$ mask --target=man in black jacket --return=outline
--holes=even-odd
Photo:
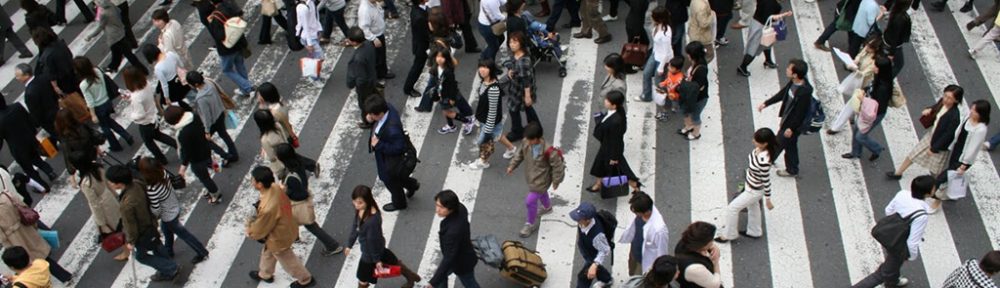
[[[95,14],[87,4],[82,0],[73,0],[84,17],[86,23],[94,22],[95,18]],[[65,12],[67,0],[56,0],[56,8],[55,12],[58,19],[58,25],[65,25],[68,21],[65,16]]]
[[[33,57],[33,53],[28,49],[24,42],[16,33],[13,29],[13,24],[7,11],[0,8],[0,42],[0,57],[3,57],[5,48],[8,42],[9,41],[20,53],[19,58],[23,59]],[[0,65],[3,65],[5,61],[3,58],[0,58]]]
[[[239,40],[231,47],[226,47],[224,43],[226,38],[225,23],[229,18],[236,17],[242,17],[242,10],[228,2],[222,2],[216,6],[216,11],[221,12],[224,17],[217,17],[209,16],[207,22],[207,27],[216,44],[216,51],[219,56],[223,74],[225,75],[239,87],[235,94],[244,97],[251,95],[254,90],[253,85],[248,78],[248,73],[244,62],[247,55],[243,54],[248,52],[248,44],[245,35],[241,35]]]
[[[35,137],[36,129],[24,107],[19,103],[8,106],[4,97],[0,93],[0,147],[1,149],[5,141],[9,146],[9,150],[16,163],[21,167],[25,174],[43,186],[46,194],[49,190],[49,184],[42,180],[38,172],[34,167],[38,167],[46,173],[50,180],[55,180],[57,176],[50,165],[41,159],[38,149],[38,143]]]
[[[34,76],[33,68],[27,64],[21,63],[16,66],[15,71],[15,79],[24,84],[25,88],[24,102],[29,110],[34,125],[42,127],[49,135],[49,138],[55,146],[58,139],[54,124],[56,114],[59,109],[59,97],[53,87],[49,82]]]
[[[383,206],[383,211],[390,212],[407,208],[407,198],[411,198],[420,187],[418,180],[409,176],[412,171],[404,175],[394,175],[389,168],[399,164],[409,147],[408,139],[403,129],[398,110],[388,105],[383,97],[374,94],[365,103],[365,111],[368,123],[372,123],[369,142],[369,153],[374,153],[376,161],[378,175],[392,196],[392,202]]]
[[[361,122],[357,125],[363,129],[369,129],[373,126],[366,118],[365,104],[368,97],[376,93],[376,49],[374,43],[366,40],[363,30],[356,26],[349,30],[348,40],[355,50],[349,62],[349,68],[346,79],[348,88],[355,90],[358,102],[359,110],[361,110]]]
[[[836,7],[834,13],[835,16],[825,28],[821,35],[817,39],[814,43],[814,47],[821,50],[828,52],[832,50],[825,44],[833,34],[838,31],[837,26],[837,20],[841,14],[846,13],[844,16],[847,23],[853,23],[860,4],[862,0],[841,0],[836,3]]]
[[[430,287],[447,287],[448,275],[454,273],[466,288],[476,288],[480,287],[475,278],[474,269],[478,261],[477,257],[472,245],[470,224],[468,220],[468,209],[460,203],[457,195],[451,190],[445,190],[438,193],[435,197],[435,210],[437,215],[443,218],[440,223],[439,235],[442,257],[437,269],[428,283]]]
[[[427,0],[412,0],[413,8],[410,9],[410,24],[412,51],[414,57],[413,62],[403,86],[403,94],[415,97],[422,96],[414,92],[413,87],[427,63],[428,54],[427,51],[430,45],[430,33],[428,23],[428,14],[426,4]]]
[[[780,126],[778,132],[779,154],[784,150],[785,169],[777,172],[778,176],[793,177],[799,175],[799,160],[797,142],[799,136],[807,126],[803,124],[809,119],[808,112],[813,100],[813,88],[807,80],[808,66],[802,59],[791,59],[785,75],[791,80],[776,94],[757,107],[758,111],[778,102],[782,102],[779,112]]]

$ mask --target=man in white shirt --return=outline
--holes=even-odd
[[[185,34],[181,23],[176,20],[170,18],[167,9],[158,9],[152,13],[152,24],[160,30],[157,47],[164,52],[173,52],[180,56],[183,68],[190,70],[196,68],[192,65],[185,39]]]
[[[357,20],[358,25],[364,32],[366,40],[373,42],[376,49],[376,70],[378,79],[391,79],[395,78],[395,74],[388,71],[386,59],[386,38],[384,34],[386,26],[385,19],[385,13],[381,5],[382,0],[363,0],[359,6]]]
[[[873,288],[883,283],[886,288],[902,287],[908,285],[910,280],[900,277],[900,271],[905,260],[914,261],[919,257],[919,248],[929,217],[927,213],[929,206],[924,200],[934,194],[937,188],[935,178],[926,174],[912,180],[910,191],[904,190],[898,192],[884,210],[887,217],[898,214],[905,219],[909,218],[910,228],[905,250],[885,248],[885,260],[876,271],[866,277],[852,287],[857,288]]]
[[[661,214],[653,204],[652,198],[644,192],[636,192],[629,201],[631,211],[636,215],[617,243],[631,245],[628,260],[629,275],[642,275],[645,271],[649,271],[658,257],[666,255],[670,252],[669,241],[669,232]]]

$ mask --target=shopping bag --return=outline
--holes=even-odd
[[[39,144],[40,150],[41,155],[47,158],[54,158],[58,153],[54,145],[49,138],[49,134],[44,131],[40,131],[36,134],[36,138]]]
[[[398,265],[383,265],[382,269],[376,268],[373,273],[373,277],[378,279],[383,278],[388,278],[397,277],[401,275],[401,267]]]
[[[40,235],[50,246],[52,250],[57,250],[60,246],[58,236],[58,232],[54,230],[47,230],[39,229],[38,231]]]
[[[771,47],[777,40],[777,33],[775,29],[771,24],[771,19],[769,18],[762,29],[760,40],[760,45],[764,47]]]
[[[947,193],[948,199],[954,200],[964,198],[967,193],[968,184],[964,175],[965,174],[960,174],[955,170],[947,170],[947,178],[948,182],[947,189]]]
[[[300,59],[300,64],[301,72],[303,77],[307,77],[318,78],[320,74],[320,70],[322,66],[322,59],[317,59],[304,57]]]
[[[786,39],[788,33],[788,29],[786,24],[784,20],[779,20],[773,24],[774,29],[776,33],[776,40],[781,41],[787,40]]]
[[[855,91],[861,87],[863,80],[856,72],[852,72],[844,78],[838,86],[837,90],[842,96],[847,97],[852,96]]]
[[[125,234],[122,232],[114,232],[104,237],[101,241],[101,248],[107,252],[112,252],[125,245]]]
[[[227,129],[237,129],[237,127],[239,123],[239,118],[235,111],[231,110],[226,110],[225,113],[226,114],[225,123]]]

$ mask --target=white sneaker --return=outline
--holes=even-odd
[[[983,145],[983,150],[989,151],[991,148],[990,144],[988,143],[990,142],[984,142]]]
[[[605,22],[612,22],[617,20],[619,18],[616,16],[606,15],[601,19]]]
[[[480,170],[489,168],[490,167],[490,163],[489,162],[485,162],[481,160],[477,160],[469,164],[469,168],[476,170]]]
[[[446,125],[444,126],[438,130],[438,133],[443,135],[446,134],[452,133],[457,131],[457,128],[454,126]]]
[[[900,277],[897,286],[905,286],[909,284],[909,279],[902,277]]]
[[[471,122],[463,123],[462,128],[462,134],[465,135],[470,135],[472,132],[475,126],[474,121],[469,121]]]
[[[509,159],[513,158],[517,150],[516,146],[514,149],[505,150],[507,151],[503,154],[503,158],[505,159]]]
[[[817,0],[805,0],[806,3],[813,3]]]

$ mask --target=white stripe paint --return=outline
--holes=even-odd
[[[541,286],[546,288],[561,287],[569,287],[576,275],[573,264],[577,253],[575,237],[577,233],[576,222],[569,218],[568,214],[580,204],[584,177],[591,118],[591,102],[595,93],[594,74],[598,54],[597,45],[585,39],[571,39],[569,44],[566,67],[568,71],[567,77],[563,78],[558,113],[552,115],[557,118],[552,145],[563,149],[566,171],[563,183],[558,191],[550,192],[550,197],[557,203],[566,203],[562,205],[553,204],[553,211],[541,218],[537,234],[536,249],[545,263],[549,278]],[[579,133],[572,142],[563,139],[564,135]],[[577,114],[574,119],[567,119],[572,114]],[[566,122],[568,120],[576,121],[575,125]]]
[[[649,195],[655,202],[656,196],[655,171],[657,131],[658,125],[668,125],[655,119],[657,108],[655,103],[648,103],[631,101],[634,97],[626,95],[630,102],[628,106],[627,114],[629,126],[625,133],[626,152],[625,156],[637,177],[642,181],[643,186],[641,190]],[[624,243],[617,243],[613,253],[614,262],[610,269],[615,283],[621,285],[629,278],[628,264],[629,254],[632,248],[630,244]],[[614,241],[618,241],[636,216],[631,210],[629,202],[630,196],[617,198],[616,217],[619,221],[618,229],[614,233]],[[627,77],[626,81],[632,95],[640,96],[642,89],[642,73],[635,73]],[[603,98],[598,98],[603,104]]]
[[[708,80],[709,98],[702,114],[701,139],[689,142],[690,156],[690,174],[691,216],[692,222],[701,221],[712,223],[718,223],[723,212],[728,203],[727,191],[728,185],[725,173],[725,151],[723,139],[723,130],[720,100],[717,61],[711,61],[708,68]],[[720,252],[719,268],[724,286],[733,287],[732,253],[729,245],[718,245]]]
[[[971,193],[978,207],[993,249],[1000,249],[1000,199],[979,193]],[[1000,52],[991,45],[978,52],[978,56],[975,61],[984,78],[995,103],[1000,103],[1000,73],[996,73],[1000,68]],[[981,192],[994,191],[989,188],[995,188],[995,183],[1000,183],[996,167],[987,152],[981,152],[976,162],[968,172],[972,190]],[[965,40],[970,47],[981,38],[983,31],[982,27],[975,29],[971,32],[966,30],[962,26],[973,19],[968,13],[952,12],[952,15],[959,26]],[[956,6],[958,1],[953,1],[949,5],[951,11],[957,11],[960,7]],[[987,23],[986,27],[994,27]]]
[[[775,210],[768,210],[764,206],[765,229],[769,255],[772,287],[796,287],[806,283],[813,284],[803,224],[796,179],[777,176],[772,169],[771,178],[772,202],[775,206]],[[738,153],[753,149],[749,141],[756,129],[769,128],[778,133],[779,125],[777,109],[769,109],[767,113],[757,112],[756,107],[778,92],[783,86],[779,81],[778,73],[783,73],[783,69],[765,69],[758,61],[747,67],[752,73],[748,80],[750,95],[750,108],[755,130],[743,134],[747,140],[747,149],[738,149]],[[777,51],[786,49],[783,45],[774,48],[774,62],[780,63]],[[747,39],[747,31],[743,30],[743,38]],[[739,180],[743,183],[744,175],[740,174]],[[741,241],[756,241],[743,237]],[[749,165],[746,163],[733,163],[737,165]],[[776,163],[783,158],[776,156]],[[786,65],[778,65],[782,68]],[[737,166],[743,168],[747,166]]]
[[[471,134],[467,136],[461,135],[461,131],[442,137],[450,137],[457,136],[454,150],[442,189],[450,189],[454,191],[463,205],[467,208],[470,222],[471,224],[476,203],[476,199],[484,170],[471,168],[467,165],[479,161],[477,139],[480,132],[476,130]],[[422,284],[428,284],[436,270],[441,258],[439,231],[440,222],[444,218],[438,217],[435,212],[428,234],[427,239],[419,265],[418,274],[422,276]],[[478,88],[481,82],[477,68],[468,98],[469,104],[474,104],[479,95]],[[488,169],[506,169],[505,161],[494,161],[498,164]],[[448,286],[454,287],[455,276],[450,274]],[[461,159],[470,159],[474,159],[468,163],[462,163]],[[503,146],[499,143],[494,144],[498,146]],[[480,101],[489,101],[484,98]]]
[[[857,159],[851,160],[841,158],[841,154],[849,152],[851,148],[851,133],[846,130],[836,135],[820,134],[825,159],[831,186],[831,191],[836,209],[839,226],[851,282],[856,282],[872,272],[882,260],[882,249],[870,235],[869,230],[875,224],[870,201],[861,168],[861,163]],[[800,47],[806,47],[803,51],[804,60],[810,65],[809,73],[814,89],[814,97],[823,103],[824,110],[830,115],[844,107],[844,101],[834,87],[839,83],[834,64],[830,54],[817,49],[809,49],[812,45],[812,39],[816,39],[825,26],[816,4],[790,1],[795,12],[794,18],[797,28]],[[810,167],[807,161],[803,167]]]
[[[397,110],[400,114],[403,125],[419,155],[429,128],[434,126],[430,122],[434,112],[428,113],[417,112],[413,109],[419,105],[420,97],[407,97],[406,105]],[[409,37],[407,28],[402,27],[409,18],[407,11],[400,11],[401,18],[397,20],[387,20],[387,32],[408,33],[402,35],[391,33],[386,34],[388,42],[387,60],[390,66],[396,61],[400,50],[399,45],[392,45],[394,41],[399,41],[399,37]],[[344,264],[341,269],[335,287],[348,287],[357,286],[358,281],[355,276],[360,255],[359,245],[353,245],[351,250],[352,254],[346,255]],[[393,232],[400,213],[405,213],[406,210],[393,212],[382,212],[383,235],[386,240],[386,248],[390,246]],[[376,175],[376,181],[372,188],[376,202],[382,205],[391,203],[391,195]],[[433,196],[428,191],[418,191],[414,198],[408,201],[430,201]],[[418,87],[427,81],[423,79],[418,80]],[[404,263],[411,259],[399,259]],[[403,5],[401,9],[406,10]]]

